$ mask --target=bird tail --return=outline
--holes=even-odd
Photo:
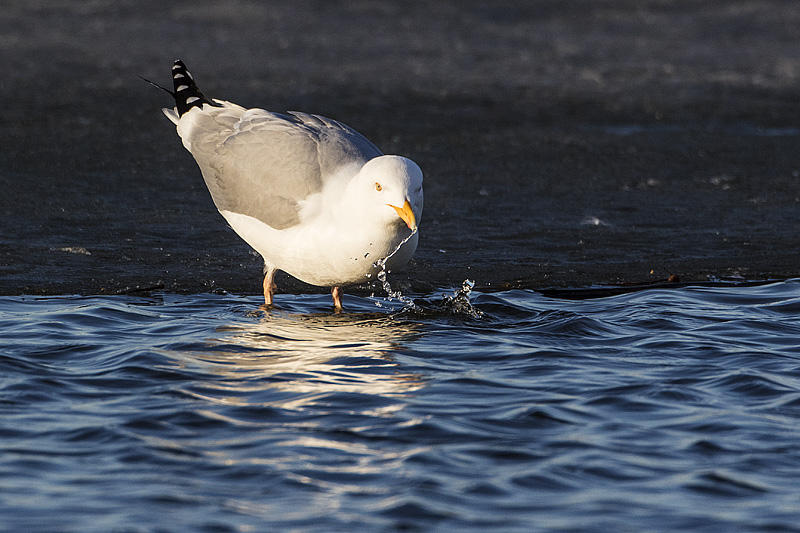
[[[195,107],[202,108],[203,104],[206,104],[217,107],[222,106],[205,97],[196,85],[192,76],[184,64],[181,60],[176,60],[172,68],[172,73],[174,88],[174,92],[170,92],[175,98],[178,117],[182,116],[192,108]]]

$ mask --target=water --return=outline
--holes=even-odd
[[[469,294],[469,289],[416,296],[416,308],[403,311],[403,303],[345,295],[346,314],[331,314],[329,295],[277,295],[278,310],[258,310],[259,298],[217,294],[140,297],[5,297],[0,299],[0,528],[5,531],[341,531],[443,530],[464,531],[666,531],[798,530],[800,499],[800,279],[763,286],[652,290],[590,300],[561,300],[526,291]]]

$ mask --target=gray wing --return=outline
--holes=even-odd
[[[341,123],[324,117],[296,112],[275,113],[259,109],[246,110],[228,103],[220,109],[206,106],[199,112],[184,115],[178,128],[186,146],[196,159],[217,208],[251,216],[277,229],[284,229],[299,224],[299,202],[322,189],[326,179],[344,165],[361,164],[382,154],[378,148],[355,130]],[[184,118],[192,119],[184,125]]]

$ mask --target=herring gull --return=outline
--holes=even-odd
[[[397,269],[406,264],[417,248],[418,228],[423,209],[422,172],[415,162],[401,156],[384,154],[369,140],[345,124],[322,116],[298,112],[277,113],[257,108],[247,109],[231,102],[204,97],[182,61],[176,60],[172,69],[174,86],[175,108],[162,110],[175,125],[184,146],[196,160],[216,207],[235,232],[264,258],[263,292],[266,305],[272,305],[275,286],[273,279],[277,269],[309,284],[330,287],[335,310],[342,310],[342,286],[370,281],[382,269]]]

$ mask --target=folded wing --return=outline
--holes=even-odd
[[[177,122],[179,135],[197,162],[217,208],[254,217],[276,229],[285,229],[300,223],[300,201],[320,191],[328,178],[344,165],[361,164],[383,153],[357,131],[341,123],[324,117],[296,112],[276,113],[260,109],[246,109],[228,102],[217,101],[222,107],[203,106],[185,113]]]

